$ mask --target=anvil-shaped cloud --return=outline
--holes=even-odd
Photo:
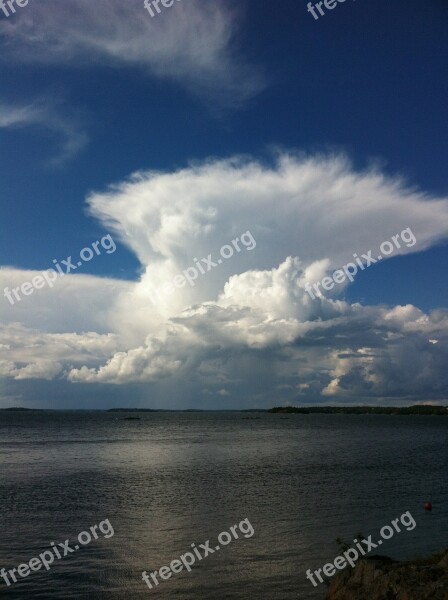
[[[88,196],[89,212],[136,254],[142,266],[139,281],[128,282],[77,275],[62,277],[52,289],[39,290],[24,303],[11,306],[3,302],[4,325],[0,351],[0,368],[3,376],[16,379],[64,377],[72,382],[126,384],[135,382],[154,383],[182,394],[187,384],[192,393],[225,396],[241,386],[259,388],[259,381],[270,382],[259,395],[259,404],[272,404],[274,390],[287,390],[291,399],[298,396],[370,399],[422,400],[447,398],[448,311],[425,313],[413,306],[382,307],[351,305],[341,299],[341,287],[332,297],[313,300],[303,290],[306,280],[313,281],[353,259],[353,253],[371,250],[409,226],[418,241],[412,248],[404,245],[393,254],[420,252],[448,237],[448,200],[431,198],[374,169],[357,173],[343,156],[300,157],[284,153],[271,166],[242,157],[193,165],[172,173],[141,172],[103,192]],[[150,294],[202,257],[216,256],[221,246],[248,230],[257,242],[253,251],[243,251],[197,279],[195,287],[187,285],[166,296]],[[0,285],[11,287],[29,279],[34,274],[5,267],[0,272]]]

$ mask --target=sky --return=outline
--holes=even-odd
[[[446,271],[448,252],[447,107],[448,3],[444,0],[335,0],[331,9],[301,0],[178,0],[151,16],[141,0],[30,0],[24,7],[0,9],[0,406],[72,409],[131,407],[178,409],[242,409],[327,404],[408,405],[418,403],[448,404],[448,289]]]

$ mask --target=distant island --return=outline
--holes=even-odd
[[[110,409],[107,409],[107,412],[160,412],[156,409],[138,408],[114,408]]]
[[[410,415],[427,415],[448,416],[448,407],[428,405],[415,405],[408,407],[383,407],[361,406],[324,406],[302,407],[275,407],[267,411],[268,413],[289,414],[355,414]]]
[[[160,409],[138,408],[113,408],[111,409],[107,409],[107,412],[118,412],[122,413],[123,412],[207,412],[200,409],[180,409],[176,410],[166,409]]]
[[[43,409],[34,408],[16,407],[10,407],[8,408],[1,408],[0,410],[3,411],[34,411],[32,412],[38,411],[42,411]]]

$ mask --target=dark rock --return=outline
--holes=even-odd
[[[397,562],[385,557],[374,557],[360,561],[354,569],[347,568],[332,580],[326,600],[448,600],[448,550],[434,559],[406,562]]]

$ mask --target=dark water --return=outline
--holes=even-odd
[[[156,596],[169,599],[325,599],[326,585],[314,589],[305,576],[306,568],[317,569],[338,556],[337,536],[350,540],[360,531],[377,539],[379,529],[409,509],[418,524],[413,531],[404,531],[382,545],[381,553],[402,559],[428,554],[448,546],[448,419],[432,417],[313,415],[258,415],[239,413],[145,413],[139,421],[125,421],[122,415],[95,412],[0,413],[0,493],[1,511],[0,566],[10,569],[39,555],[54,541],[75,543],[78,533],[109,518],[116,534],[108,539],[101,537],[53,564],[51,570],[34,572],[9,587],[0,579],[0,591],[4,597],[33,599],[106,598],[117,600]],[[251,537],[238,539],[196,564],[191,573],[183,571],[150,591],[141,579],[142,570],[155,571],[209,538],[215,546],[218,534],[248,517],[256,533]],[[435,507],[431,514],[424,513],[422,505],[429,498]]]

